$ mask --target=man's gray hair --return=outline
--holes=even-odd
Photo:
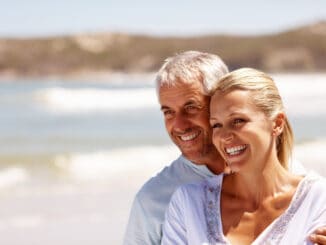
[[[196,51],[186,51],[171,57],[167,58],[157,74],[156,79],[156,87],[158,91],[161,86],[166,85],[170,86],[174,86],[178,83],[191,83],[200,82],[203,86],[203,91],[205,95],[210,95],[212,90],[215,86],[219,79],[223,76],[228,73],[228,68],[219,56],[213,54]]]

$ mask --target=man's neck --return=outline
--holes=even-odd
[[[211,161],[206,164],[207,168],[213,173],[217,175],[223,173],[224,171],[225,165],[225,161],[220,157],[219,157],[215,158],[215,159]]]
[[[204,157],[199,158],[201,159],[197,159],[189,160],[198,165],[205,165],[212,173],[216,175],[220,174],[224,172],[225,164],[225,162],[219,154],[210,154],[212,155],[207,155]]]

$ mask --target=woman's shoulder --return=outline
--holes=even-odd
[[[310,178],[313,183],[313,188],[314,188],[319,191],[321,191],[325,193],[326,193],[326,178],[315,173],[310,173],[307,177],[309,180]]]
[[[326,178],[317,174],[318,173],[310,172],[304,177],[303,182],[303,188],[308,190],[309,194],[313,197],[320,200],[321,199],[326,200]]]
[[[326,183],[326,178],[323,176],[322,176],[315,172],[311,171],[306,174],[303,179],[306,183],[304,184],[310,184],[316,187],[317,188],[325,185]]]

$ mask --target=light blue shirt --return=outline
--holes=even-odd
[[[184,184],[198,181],[215,175],[204,165],[197,165],[191,162],[182,156],[181,156],[170,165],[166,167],[154,177],[147,181],[136,195],[132,207],[127,228],[125,235],[123,245],[139,245],[160,244],[162,236],[162,226],[164,222],[164,216],[172,195],[177,188],[178,187]]]

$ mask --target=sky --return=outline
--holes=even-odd
[[[309,24],[326,19],[326,0],[226,0],[222,1],[214,0],[115,0],[0,0],[0,37],[15,37],[48,36],[82,33],[109,32],[116,32],[133,33],[164,36],[185,36],[209,34],[229,34],[252,35],[266,34],[278,32],[299,26]]]

